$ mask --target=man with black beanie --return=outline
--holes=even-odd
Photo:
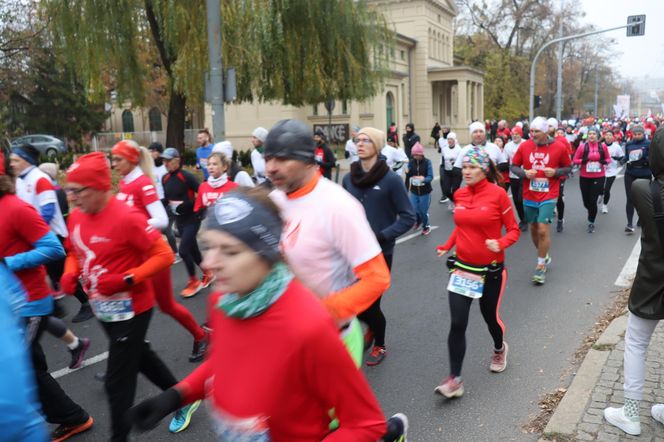
[[[406,131],[403,136],[404,148],[406,154],[409,160],[411,159],[411,150],[413,146],[416,142],[421,142],[420,137],[415,131],[415,127],[413,123],[409,123],[405,125]]]

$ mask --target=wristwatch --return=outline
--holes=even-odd
[[[128,274],[123,277],[124,280],[128,287],[129,286],[133,286],[135,282],[134,279],[134,275],[132,274]]]

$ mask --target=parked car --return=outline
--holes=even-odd
[[[12,148],[25,144],[30,144],[36,148],[40,153],[50,158],[59,155],[65,154],[67,150],[66,144],[61,140],[50,135],[37,134],[27,135],[14,139],[11,143]]]

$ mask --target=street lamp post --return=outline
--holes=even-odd
[[[223,77],[223,71],[221,47],[222,42],[221,25],[221,15],[220,0],[206,0],[207,16],[208,44],[209,66],[209,81],[206,86],[209,88],[208,93],[211,105],[213,135],[217,141],[225,140],[224,102]]]

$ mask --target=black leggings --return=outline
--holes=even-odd
[[[473,299],[453,292],[448,292],[449,303],[451,316],[451,324],[448,341],[451,375],[456,377],[461,375],[462,366],[466,350],[466,340],[465,333],[468,323],[469,312]],[[479,301],[482,315],[494,342],[494,350],[502,349],[505,327],[500,317],[499,310],[505,283],[507,279],[506,268],[501,270],[488,273],[485,282],[483,294]]]
[[[195,265],[201,266],[202,256],[198,246],[196,236],[200,226],[200,221],[196,220],[191,220],[177,225],[181,235],[181,240],[179,248],[179,253],[181,258],[184,262],[188,273],[190,277],[196,276]]]
[[[365,323],[369,328],[373,334],[375,341],[374,346],[385,347],[386,319],[382,311],[380,306],[382,294],[369,308],[358,316],[358,319]],[[393,255],[389,254],[390,255],[384,255],[389,270],[391,270]]]
[[[593,223],[595,222],[598,210],[598,198],[602,195],[604,188],[604,184],[605,178],[603,177],[596,178],[580,177],[579,181],[583,204],[588,213],[588,222]]]
[[[521,179],[517,178],[510,178],[510,186],[512,194],[514,204],[520,220],[522,223],[525,219],[525,215],[522,196],[523,192],[523,184]]]
[[[610,192],[613,184],[616,178],[617,177],[614,176],[610,177],[606,177],[606,179],[603,192],[603,204],[606,205],[608,204],[610,197]]]
[[[634,210],[634,206],[631,197],[631,190],[632,184],[635,180],[640,179],[645,179],[650,180],[646,177],[636,177],[625,173],[624,177],[626,196],[626,209],[627,221],[629,225],[633,225]]]
[[[453,194],[460,186],[462,178],[461,174],[457,171],[453,170],[449,171],[444,170],[444,166],[442,164],[440,167],[440,178],[441,191],[444,196],[452,201],[453,201]]]
[[[557,214],[557,219],[559,220],[563,220],[564,218],[565,205],[564,200],[564,187],[566,179],[565,181],[561,179],[560,182],[560,187],[559,194],[556,206]]]

